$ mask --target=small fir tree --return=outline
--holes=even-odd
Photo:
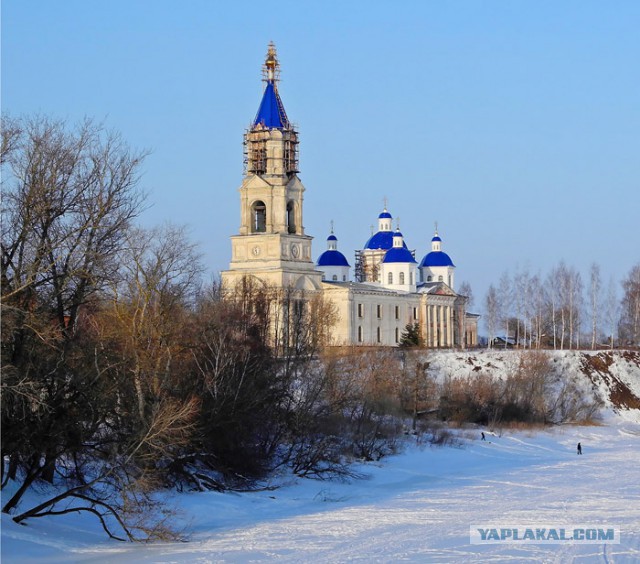
[[[400,340],[399,346],[403,348],[421,347],[424,345],[419,326],[417,323],[413,324],[410,323],[406,325],[405,330],[402,334]]]

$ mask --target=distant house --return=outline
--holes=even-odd
[[[492,344],[493,348],[513,348],[517,346],[517,342],[515,338],[502,336],[498,336],[493,339]]]

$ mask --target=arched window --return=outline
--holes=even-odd
[[[288,232],[291,234],[296,233],[295,216],[295,205],[293,201],[289,201],[287,204],[286,213],[286,220]]]
[[[438,278],[438,281],[442,282],[443,281],[443,277],[441,274]]]
[[[405,281],[405,276],[404,272],[401,272],[399,275],[399,283],[400,285],[404,285]]]
[[[363,340],[363,335],[362,326],[358,326],[358,342],[362,342]]]
[[[432,276],[428,276],[427,279],[428,282],[431,282],[432,280]]]
[[[332,277],[333,282],[334,281],[337,281],[338,279],[338,277],[335,273]]]
[[[393,274],[394,273],[390,272],[388,274],[388,284],[393,284]]]
[[[410,272],[409,275],[409,284],[412,285],[413,285],[413,272]]]
[[[395,342],[398,343],[399,341],[399,330],[396,326],[395,331]]]
[[[377,327],[377,342],[380,343],[381,341],[381,328],[379,327]]]
[[[252,226],[253,232],[266,232],[266,205],[261,201],[255,201],[252,207]]]
[[[343,275],[343,276],[342,280],[345,281],[346,281],[346,275]]]

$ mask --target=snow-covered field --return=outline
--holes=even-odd
[[[185,562],[316,561],[324,562],[365,561],[431,561],[638,562],[640,553],[640,425],[613,417],[600,427],[560,427],[549,431],[505,433],[501,436],[488,435],[485,443],[474,433],[462,447],[421,447],[409,444],[403,454],[359,467],[369,478],[345,483],[279,478],[283,486],[275,490],[238,494],[198,493],[176,495],[174,500],[191,532],[190,542],[141,545],[107,541],[92,519],[75,517],[37,520],[21,527],[2,515],[2,562]],[[621,528],[621,544],[601,545],[496,544],[470,545],[469,525],[492,523],[520,525],[556,524],[560,526],[581,523]],[[576,456],[576,442],[582,441],[584,456]]]

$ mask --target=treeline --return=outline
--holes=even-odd
[[[513,343],[525,348],[538,348],[569,349],[624,346],[640,347],[640,263],[632,267],[626,278],[621,283],[622,296],[616,282],[610,278],[605,285],[599,265],[594,262],[590,267],[588,279],[584,279],[579,271],[562,261],[545,276],[522,270],[511,276],[506,272],[502,274],[498,284],[490,286],[484,300],[484,319],[487,329],[489,346],[506,346]]]

